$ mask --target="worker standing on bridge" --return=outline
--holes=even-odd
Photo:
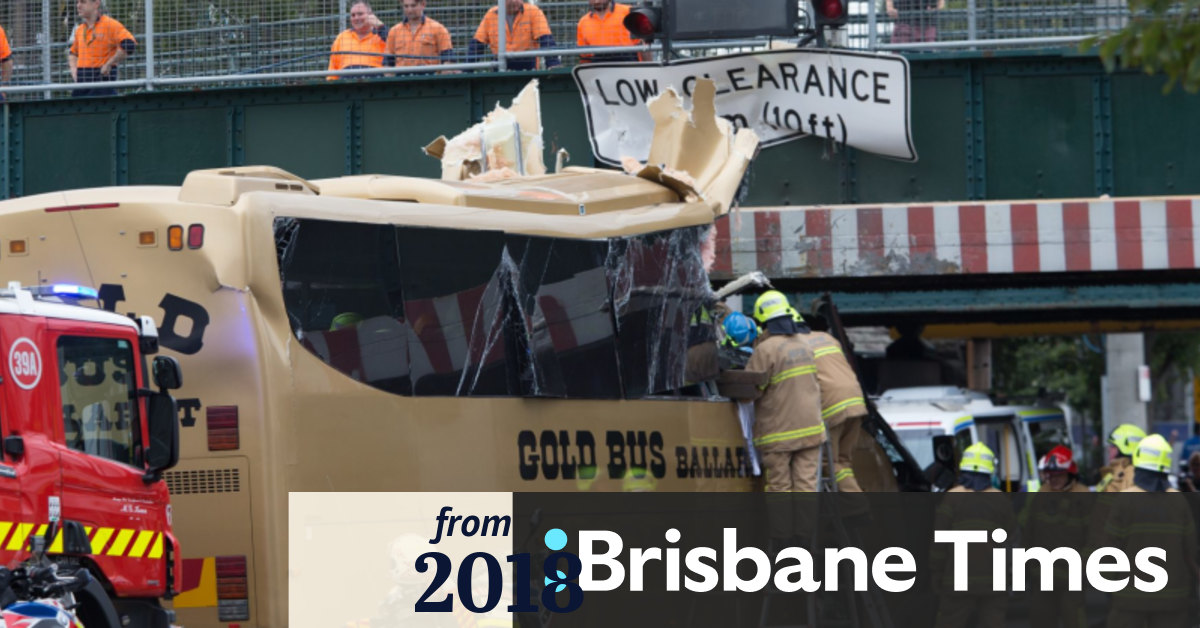
[[[4,28],[0,27],[0,82],[5,83],[9,83],[12,77],[13,64],[12,53]],[[0,100],[3,100],[3,95],[0,95]]]
[[[74,28],[68,59],[69,67],[73,79],[78,83],[116,81],[118,77],[118,66],[136,48],[136,41],[130,32],[118,21],[106,15],[104,0],[77,0],[77,9],[81,23]],[[114,88],[104,89],[75,89],[72,96],[109,96],[117,94]]]
[[[337,70],[383,67],[385,59],[384,54],[386,47],[386,35],[384,23],[375,16],[368,2],[359,1],[353,4],[350,9],[350,28],[340,34],[332,44],[328,68],[330,72]],[[339,76],[330,74],[326,80],[337,80]]]
[[[759,297],[754,306],[753,316],[764,328],[764,333],[747,365],[745,370],[767,373],[768,379],[761,397],[756,401],[754,443],[761,455],[766,476],[767,491],[775,493],[815,492],[819,458],[819,447],[826,438],[825,427],[821,420],[821,393],[812,351],[802,335],[808,332],[807,326],[794,322],[786,296],[777,291],[768,291]]]
[[[435,65],[449,59],[452,52],[451,36],[447,29],[439,22],[425,15],[426,0],[403,0],[402,5],[404,13],[404,20],[392,27],[387,36],[387,53],[396,67]]]
[[[505,51],[516,52],[554,48],[555,41],[544,13],[536,6],[522,0],[504,0],[506,12]],[[490,48],[493,54],[499,54],[499,15],[498,6],[492,6],[485,15],[468,46],[468,58],[473,61],[480,59],[485,48]],[[513,70],[532,70],[538,67],[536,57],[507,59],[507,68]],[[545,64],[547,68],[559,65],[562,61],[557,57],[546,57]]]
[[[609,0],[588,0],[589,10],[579,21],[577,27],[577,43],[578,47],[601,46],[608,47],[637,46],[640,42],[634,38],[624,24],[624,19],[630,14],[630,6]],[[588,54],[581,55],[580,59],[582,63],[599,62],[634,62],[642,60],[639,53],[635,52]]]
[[[847,360],[840,342],[825,332],[814,331],[803,335],[814,357],[821,394],[822,418],[830,440],[833,453],[837,484],[839,492],[862,492],[855,478],[852,466],[852,457],[861,429],[862,420],[867,414],[866,405],[858,378]],[[796,323],[803,324],[803,317],[793,309],[791,314]]]

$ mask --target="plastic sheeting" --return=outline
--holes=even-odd
[[[277,248],[286,308],[299,343],[334,368],[363,383],[398,394],[424,396],[512,396],[609,399],[672,393],[683,388],[688,346],[698,338],[692,323],[703,320],[695,315],[711,294],[700,251],[708,225],[626,237],[592,240],[573,240],[492,232],[281,218],[275,221]]]

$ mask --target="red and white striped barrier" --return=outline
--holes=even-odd
[[[771,277],[811,277],[1072,272],[1183,269],[1200,268],[1200,197],[1152,197],[1119,199],[1022,202],[954,203],[896,206],[764,208],[744,209],[717,220],[717,258],[711,275],[721,279],[760,269]]]

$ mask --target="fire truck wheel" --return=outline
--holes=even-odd
[[[80,620],[86,628],[122,628],[117,612],[111,600],[101,584],[98,580],[92,580],[87,587],[75,593],[76,598],[79,603],[77,613]]]

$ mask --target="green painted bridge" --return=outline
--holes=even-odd
[[[1200,194],[1200,95],[1162,94],[1162,79],[1132,73],[1106,74],[1096,58],[1049,50],[1041,54],[928,54],[911,56],[912,128],[920,161],[914,164],[897,162],[810,138],[764,150],[754,166],[747,205],[780,205],[1074,197]],[[137,93],[109,99],[14,102],[4,105],[3,196],[10,197],[62,189],[129,184],[178,184],[191,169],[250,164],[272,164],[309,178],[365,173],[437,176],[438,164],[419,149],[439,134],[454,134],[478,119],[499,100],[506,103],[533,75],[541,79],[547,155],[564,146],[575,164],[592,165],[580,97],[570,75],[564,72],[434,76],[338,82],[317,81],[287,86]]]

